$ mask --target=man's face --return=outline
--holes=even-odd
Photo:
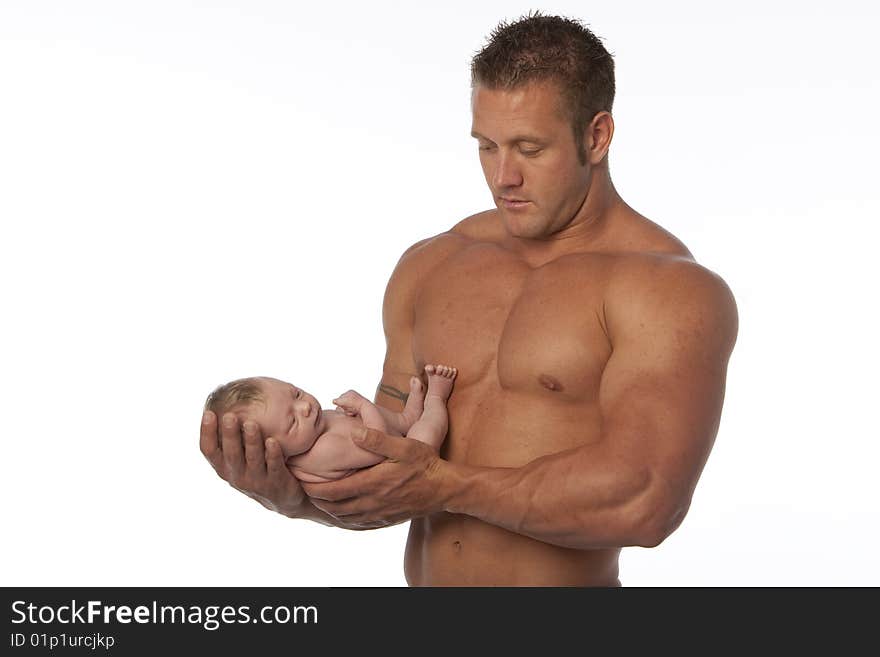
[[[266,400],[265,405],[256,404],[248,414],[260,426],[264,438],[274,437],[278,441],[286,458],[309,450],[326,426],[319,402],[313,396],[293,385],[276,379],[264,377],[260,381]]]
[[[588,191],[591,169],[590,164],[581,164],[578,157],[570,120],[564,113],[557,85],[551,82],[535,82],[510,90],[496,90],[477,85],[472,94],[472,135],[478,140],[481,165],[503,222],[510,235],[523,238],[546,238],[568,226],[583,204]]]

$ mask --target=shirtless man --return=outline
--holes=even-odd
[[[411,519],[404,570],[409,585],[619,585],[618,562],[622,546],[658,546],[682,521],[715,438],[721,416],[727,365],[739,329],[735,299],[722,279],[697,263],[681,241],[626,205],[610,180],[607,153],[612,140],[613,62],[599,40],[575,20],[533,15],[499,28],[473,62],[472,127],[482,166],[497,208],[465,219],[446,232],[415,244],[403,254],[388,284],[382,313],[388,348],[375,402],[395,411],[402,409],[410,377],[431,362],[457,363],[460,372],[449,405],[449,433],[439,453],[423,443],[360,429],[352,440],[389,460],[335,482],[299,485],[284,467],[277,444],[263,441],[255,427],[224,417],[220,429],[211,413],[202,420],[201,449],[220,476],[278,513],[354,529],[371,529]]]

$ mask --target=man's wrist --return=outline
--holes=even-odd
[[[472,507],[471,501],[479,494],[478,489],[481,483],[479,472],[485,468],[442,460],[439,460],[439,468],[441,485],[437,488],[441,494],[441,511],[470,515]]]
[[[521,468],[477,466],[467,464],[444,462],[444,487],[443,510],[450,513],[468,515],[485,521],[503,505],[512,511],[510,496],[521,473]]]

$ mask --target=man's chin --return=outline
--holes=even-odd
[[[505,216],[503,223],[508,234],[512,237],[520,239],[542,239],[547,236],[541,224],[533,217],[531,221],[518,217],[509,217]]]

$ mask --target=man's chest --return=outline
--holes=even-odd
[[[503,389],[554,393],[577,398],[594,395],[611,348],[603,327],[603,295],[608,269],[608,257],[586,255],[568,256],[534,269],[514,254],[490,244],[479,244],[462,249],[424,279],[415,303],[413,350],[418,368],[435,361],[459,368],[457,387],[495,380]]]

